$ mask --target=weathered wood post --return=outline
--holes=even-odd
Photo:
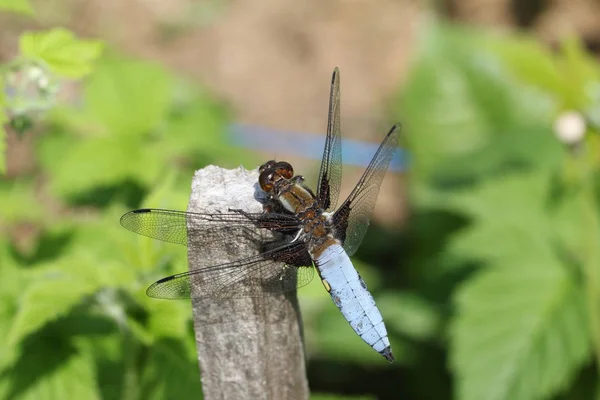
[[[194,328],[204,396],[206,400],[221,399],[244,400],[268,399],[281,400],[308,399],[309,395],[306,373],[301,321],[296,292],[285,294],[267,294],[263,297],[224,299],[193,299]],[[256,197],[260,190],[257,185],[258,173],[241,168],[230,170],[209,166],[196,172],[193,180],[192,191],[188,208],[188,212],[226,212],[230,209],[240,209],[250,212],[259,212],[263,209]],[[236,260],[259,253],[256,243],[246,232],[232,232],[231,240],[223,242],[219,248],[202,246],[210,241],[211,231],[194,235],[190,229],[188,255],[190,270]]]

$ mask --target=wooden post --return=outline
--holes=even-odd
[[[281,400],[308,399],[309,393],[306,375],[301,321],[296,292],[278,295],[268,294],[258,298],[208,299],[193,299],[194,328],[204,396],[206,400],[220,399],[245,400],[268,399]],[[226,212],[230,209],[240,209],[250,212],[261,212],[263,207],[257,200],[262,194],[257,184],[258,173],[241,168],[229,170],[211,166],[195,172],[188,212]],[[211,240],[211,232],[194,235],[190,229],[188,251],[190,270],[236,260],[259,253],[256,242],[247,232],[232,232],[231,240],[224,240],[219,248],[202,246]]]

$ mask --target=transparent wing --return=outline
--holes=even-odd
[[[188,245],[188,234],[190,230],[196,230],[200,232],[208,230],[214,231],[223,230],[223,238],[231,239],[230,236],[225,237],[231,229],[237,227],[241,228],[245,227],[249,228],[257,227],[280,231],[297,229],[300,223],[294,216],[282,214],[244,213],[212,213],[208,214],[200,213],[191,213],[182,211],[158,209],[140,209],[126,213],[121,217],[120,222],[123,227],[138,234],[167,242]]]
[[[149,297],[168,299],[206,298],[217,298],[260,297],[270,293],[278,293],[290,291],[307,284],[312,280],[314,273],[314,267],[304,244],[299,243],[288,245],[254,256],[233,262],[204,268],[163,278],[151,285],[146,292]]]
[[[298,242],[277,247],[257,255],[234,262],[207,267],[161,279],[148,288],[147,294],[152,297],[172,299],[207,297],[226,298],[234,297],[261,296],[270,293],[289,291],[309,283],[314,273],[311,260],[304,243]],[[140,209],[126,213],[120,220],[122,226],[139,234],[167,242],[188,245],[199,235],[211,238],[201,245],[210,253],[218,253],[218,249],[227,248],[227,244],[246,228],[263,228],[284,233],[297,231],[299,222],[295,216],[281,214],[249,213],[191,213],[182,211],[158,209]],[[274,242],[262,244],[272,246]]]
[[[330,93],[327,135],[319,177],[317,191],[317,199],[322,209],[327,210],[331,210],[335,209],[339,194],[342,176],[342,163],[341,144],[340,121],[340,78],[337,66],[333,72]]]
[[[371,216],[379,191],[380,186],[386,171],[397,146],[398,134],[401,128],[400,124],[396,124],[391,129],[379,147],[373,158],[356,186],[342,205],[335,213],[333,217],[336,237],[340,239],[348,255],[354,254],[361,243],[368,228]]]

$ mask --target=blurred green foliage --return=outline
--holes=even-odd
[[[600,68],[575,39],[567,39],[555,53],[528,37],[491,35],[468,29],[433,23],[425,32],[405,87],[391,109],[395,119],[403,121],[411,154],[411,204],[414,211],[408,232],[401,236],[371,229],[354,262],[376,298],[387,325],[397,362],[390,367],[348,327],[318,280],[299,291],[312,386],[317,390],[314,399],[429,398],[485,399],[596,398],[600,346],[600,272],[599,175]],[[0,399],[195,399],[201,394],[189,302],[151,300],[145,294],[146,287],[157,279],[186,269],[186,249],[130,234],[118,225],[119,216],[133,207],[186,208],[192,171],[209,163],[253,167],[259,162],[227,141],[228,110],[208,92],[153,63],[130,59],[110,50],[101,55],[103,43],[80,39],[64,28],[21,35],[19,57],[3,67],[0,76],[0,128],[22,116],[29,119],[34,140],[33,167],[0,180]],[[587,125],[586,135],[576,142],[562,143],[555,134],[555,121],[568,110],[581,114]],[[32,12],[28,1],[0,1],[0,8],[27,14]],[[364,396],[325,395],[329,384]],[[0,129],[0,170],[5,165],[4,131]],[[58,99],[58,90],[76,93],[68,101]]]
[[[153,301],[144,294],[149,282],[186,267],[186,251],[133,235],[119,227],[118,218],[130,208],[148,205],[185,209],[189,192],[189,179],[195,167],[227,157],[238,165],[246,159],[230,150],[224,134],[228,117],[225,108],[199,87],[179,79],[156,64],[132,60],[110,53],[98,61],[102,43],[78,39],[64,28],[41,32],[28,32],[21,35],[21,55],[3,69],[2,102],[3,119],[25,115],[35,123],[28,134],[35,135],[34,167],[0,180],[0,341],[0,398],[35,399],[137,399],[196,398],[201,393],[189,303]],[[66,102],[46,96],[46,107],[37,109],[39,95],[49,79],[62,88],[69,88],[66,79],[80,78],[92,72],[77,96]]]
[[[28,15],[33,15],[34,11],[29,1],[30,0],[0,0],[0,10],[7,11],[19,14]]]
[[[46,32],[29,32],[23,33],[20,37],[20,50],[22,57],[34,62],[42,64],[46,64],[51,72],[61,76],[72,78],[80,78],[85,76],[91,72],[92,68],[92,64],[98,57],[101,51],[102,46],[99,42],[87,41],[76,39],[73,33],[63,28],[57,28]]]
[[[599,64],[588,55],[577,40],[567,39],[556,53],[527,37],[494,36],[469,29],[435,25],[424,36],[421,49],[398,106],[407,122],[407,138],[412,152],[411,189],[414,214],[412,225],[414,250],[411,266],[415,271],[417,290],[449,305],[447,343],[456,399],[534,399],[569,395],[569,390],[579,392],[578,398],[594,398],[597,388],[595,383],[583,387],[577,377],[587,368],[597,369],[600,358],[600,275],[598,201],[599,136],[592,125],[578,141],[562,144],[552,126],[565,111],[575,112],[586,121],[593,120],[593,111],[598,107]]]

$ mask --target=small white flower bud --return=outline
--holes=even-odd
[[[29,66],[26,71],[28,78],[32,80],[33,81],[38,80],[45,75],[45,73],[43,69],[39,67],[34,65],[35,66]]]
[[[582,114],[576,111],[565,111],[556,120],[554,124],[554,129],[557,136],[561,141],[567,144],[574,144],[582,140],[586,130],[586,122]]]

